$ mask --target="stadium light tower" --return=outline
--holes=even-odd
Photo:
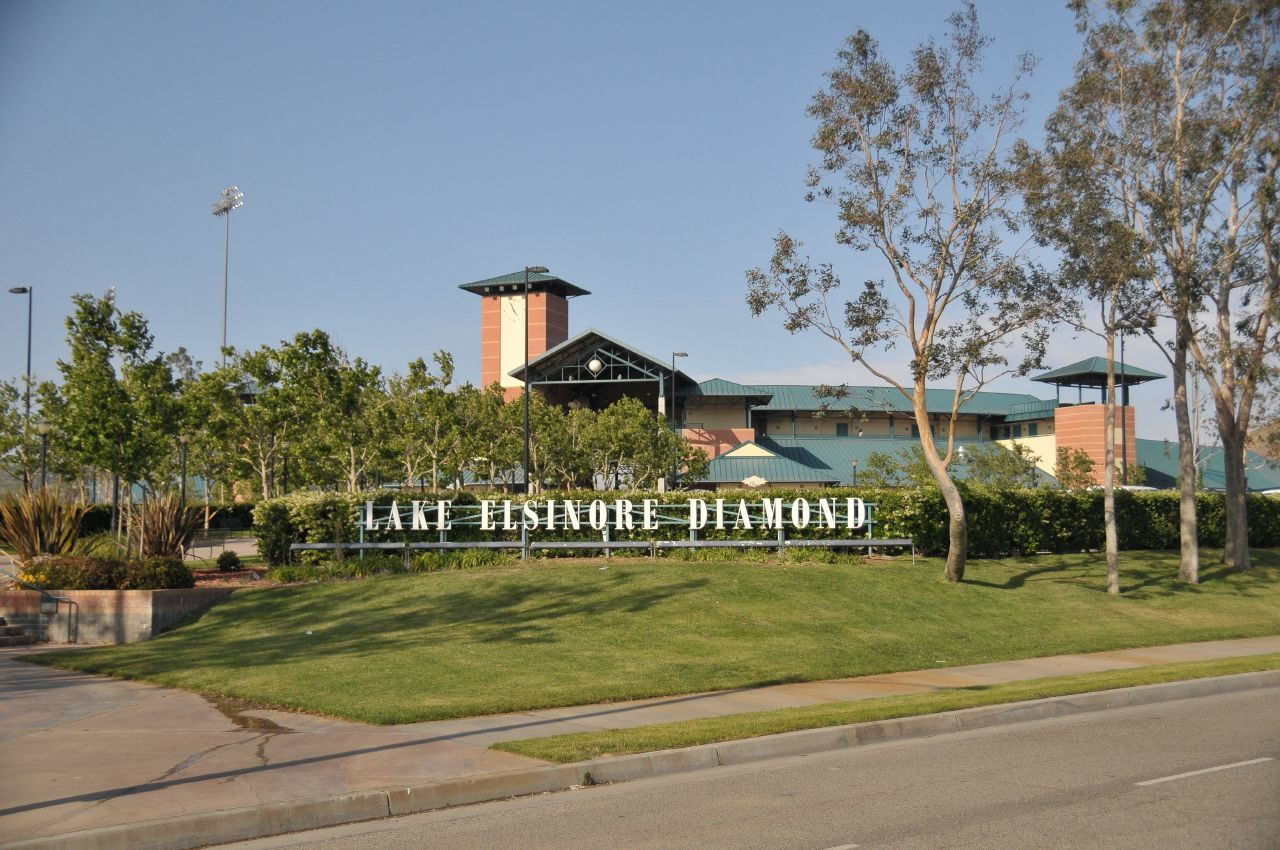
[[[222,362],[225,366],[225,351],[227,344],[228,275],[229,261],[229,237],[230,213],[243,205],[243,194],[235,185],[223,190],[221,199],[212,205],[213,215],[225,217],[224,259],[223,317],[221,342]]]

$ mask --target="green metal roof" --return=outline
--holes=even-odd
[[[459,285],[460,289],[483,295],[514,291],[523,291],[525,280],[525,271],[520,271]],[[591,293],[553,274],[529,273],[528,278],[531,291],[548,291],[566,298],[590,294]]]
[[[1031,377],[1032,381],[1069,386],[1084,386],[1097,387],[1106,386],[1107,362],[1105,357],[1093,357]],[[1163,375],[1140,368],[1128,363],[1123,364],[1116,362],[1115,367],[1117,385],[1135,385],[1162,378]]]
[[[745,385],[723,379],[716,378],[701,382],[694,387],[687,393],[687,397],[722,398],[742,398],[751,400],[761,404],[767,403],[771,397],[770,393],[760,391],[757,387]]]
[[[1175,488],[1180,475],[1179,464],[1180,451],[1177,443],[1173,441],[1136,438],[1137,463],[1147,468],[1147,485],[1159,488]],[[1253,492],[1280,488],[1280,465],[1250,450],[1246,455],[1246,476],[1248,489]],[[1202,483],[1204,488],[1210,490],[1225,490],[1225,472],[1221,446],[1200,447],[1199,454],[1202,460]]]
[[[711,461],[711,470],[704,483],[737,483],[754,474],[774,484],[795,483],[822,483],[853,485],[853,461],[857,460],[860,468],[865,470],[870,456],[875,453],[894,455],[910,451],[918,442],[916,438],[815,436],[790,438],[762,438],[753,442],[760,447],[776,454],[776,458],[738,458],[722,456]],[[963,480],[967,474],[967,466],[954,462],[950,468],[954,477]],[[958,440],[956,444],[971,447],[979,445],[1002,447],[995,443],[972,440]],[[1037,469],[1035,478],[1045,485],[1054,485],[1056,479]],[[945,442],[939,442],[939,451],[945,451]]]
[[[817,395],[819,387],[814,385],[770,385],[752,385],[754,390],[772,397],[768,403],[754,409],[762,411],[811,411],[825,408],[836,411],[853,409],[866,412],[909,413],[912,409],[910,400],[894,387],[846,386],[847,396],[841,399],[822,398]],[[974,415],[1007,415],[1015,405],[1042,402],[1036,396],[1021,393],[978,392],[961,407],[963,413]],[[945,389],[927,389],[926,394],[926,408],[931,413],[949,413],[954,399],[954,391]]]
[[[800,483],[835,484],[839,482],[839,476],[829,469],[811,467],[783,456],[767,457],[733,457],[723,455],[710,461],[708,474],[696,483],[739,484],[745,479],[756,476],[773,485],[795,484]],[[774,447],[765,447],[772,451]]]

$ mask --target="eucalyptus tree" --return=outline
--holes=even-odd
[[[1047,122],[1045,148],[1040,152],[1022,144],[1019,149],[1024,195],[1038,241],[1059,250],[1058,285],[1084,293],[1088,302],[1080,313],[1063,317],[1079,331],[1101,336],[1105,344],[1106,384],[1104,419],[1104,529],[1108,593],[1120,593],[1118,533],[1114,493],[1116,482],[1115,432],[1117,407],[1115,354],[1117,334],[1152,327],[1150,270],[1132,220],[1110,202],[1104,182],[1097,179],[1099,149],[1094,145],[1098,135],[1105,134],[1108,118],[1104,102],[1091,97],[1088,88],[1064,91],[1061,104]],[[1076,475],[1065,463],[1061,474],[1064,481]],[[1122,467],[1128,471],[1127,457]]]
[[[810,172],[808,200],[832,202],[837,210],[839,244],[876,257],[888,278],[867,280],[853,299],[833,304],[841,280],[830,264],[813,265],[790,235],[779,233],[769,268],[749,270],[747,303],[755,315],[777,308],[789,332],[816,331],[838,344],[853,362],[897,389],[911,406],[925,459],[950,513],[946,578],[963,580],[969,540],[963,498],[948,469],[956,457],[956,426],[963,405],[988,382],[1004,375],[1024,375],[1041,364],[1047,335],[1046,323],[1060,303],[1058,293],[1044,283],[1015,240],[1020,210],[1019,190],[1010,158],[1012,137],[1022,121],[1023,80],[1035,67],[1031,56],[1020,56],[1009,85],[987,97],[975,89],[989,39],[981,33],[972,2],[949,18],[944,44],[930,41],[917,47],[901,72],[882,56],[877,42],[864,30],[850,37],[807,112],[819,123],[813,141],[821,160]],[[951,402],[938,435],[926,403],[926,386],[945,379],[951,385]],[[911,379],[901,381],[869,359],[872,353],[899,347],[907,348]]]
[[[1091,153],[1086,163],[1116,218],[1132,230],[1160,309],[1172,325],[1172,338],[1164,349],[1172,367],[1180,457],[1181,579],[1196,583],[1199,573],[1194,492],[1196,483],[1194,437],[1187,393],[1192,362],[1210,385],[1223,449],[1227,489],[1227,562],[1243,569],[1249,566],[1245,496],[1244,445],[1259,384],[1268,379],[1277,340],[1276,205],[1275,185],[1280,141],[1280,80],[1275,45],[1280,33],[1280,6],[1249,0],[1113,0],[1101,5],[1072,0],[1086,44],[1060,111],[1086,108],[1091,118],[1067,129],[1087,138],[1074,142]]]

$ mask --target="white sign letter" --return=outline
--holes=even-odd
[[[708,515],[706,500],[698,498],[691,498],[689,501],[689,526],[691,530],[700,530],[706,527]]]
[[[810,506],[808,500],[800,498],[793,501],[790,507],[790,519],[791,525],[795,528],[805,528],[809,524],[810,518]]]
[[[655,510],[658,500],[654,499],[644,499],[642,505],[642,522],[641,526],[642,530],[651,531],[658,530],[659,526],[656,520],[655,514]]]

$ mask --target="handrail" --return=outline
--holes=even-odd
[[[75,623],[75,633],[78,638],[78,629],[79,607],[77,602],[72,598],[53,594],[44,588],[24,579],[20,575],[16,575],[1,567],[0,572],[7,576],[17,584],[41,594],[42,598],[54,600],[54,610],[53,617],[57,616],[58,606],[62,603],[66,603],[68,607],[67,632],[67,643],[73,643],[73,618]],[[74,618],[71,616],[74,608]]]

